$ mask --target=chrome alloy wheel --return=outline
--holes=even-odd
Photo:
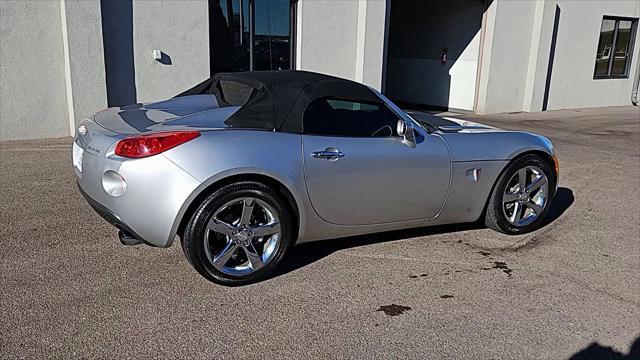
[[[234,276],[247,275],[265,266],[275,255],[280,245],[281,234],[280,221],[274,208],[264,201],[253,197],[245,197],[232,200],[220,207],[213,215],[209,221],[205,232],[204,245],[206,256],[212,266],[223,273]]]
[[[504,214],[507,219],[512,225],[519,226],[525,226],[530,224],[539,217],[547,205],[549,184],[546,174],[539,168],[535,166],[526,166],[515,173],[507,183],[502,199],[502,206]]]

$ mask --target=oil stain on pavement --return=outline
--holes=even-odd
[[[382,306],[381,307],[375,311],[383,311],[386,315],[391,316],[396,316],[400,315],[406,311],[411,310],[411,307],[394,304],[390,304],[392,305],[386,305]]]
[[[496,261],[494,264],[493,269],[500,269],[506,274],[510,277],[512,276],[512,272],[513,270],[509,268],[505,262]]]

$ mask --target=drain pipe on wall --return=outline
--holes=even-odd
[[[640,80],[640,61],[638,61],[634,82],[634,84],[632,90],[632,101],[633,105],[638,106],[640,102],[639,94]]]

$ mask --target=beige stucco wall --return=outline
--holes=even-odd
[[[102,36],[100,5],[99,1],[73,0],[64,0],[63,4],[65,17],[63,24],[63,41],[66,37],[67,67],[67,95],[71,100],[69,113],[73,120],[70,126],[70,134],[74,133],[78,122],[94,113],[107,107],[107,98],[105,76],[105,69]]]
[[[69,132],[69,124],[67,110],[60,2],[56,1],[29,2],[25,1],[0,1],[0,140],[11,140],[68,136]]]
[[[166,1],[133,1],[133,35],[136,91],[138,102],[156,101],[165,99],[185,90],[209,77],[209,43],[208,6],[206,0],[170,0]],[[151,57],[154,49],[161,50],[171,58],[171,65],[162,64]]]
[[[482,113],[513,111],[541,111],[544,94],[550,45],[556,5],[562,8],[549,96],[548,109],[557,109],[631,104],[632,87],[640,58],[640,37],[637,32],[629,79],[593,80],[593,70],[602,15],[640,17],[640,2],[633,0],[592,1],[586,0],[511,1],[494,0],[485,14],[485,34],[482,49],[476,111]],[[0,2],[0,140],[70,136],[78,121],[106,106],[105,67],[99,1],[70,0],[34,1],[6,0]],[[165,99],[199,82],[209,75],[208,5],[206,0],[173,0],[159,2],[133,1],[133,61],[137,101],[151,101]],[[380,89],[384,68],[386,0],[299,0],[297,17],[296,68],[321,72],[355,80]],[[171,58],[171,65],[152,60],[153,49],[161,50]]]
[[[79,121],[107,107],[107,97],[100,1],[71,0],[33,1],[9,0],[0,2],[1,27],[0,66],[0,140],[28,139],[70,136]],[[133,28],[135,87],[138,101],[152,101],[168,98],[201,81],[209,76],[208,4],[206,0],[189,1],[133,1]],[[159,49],[171,57],[171,65],[166,65],[152,59],[152,49]]]
[[[494,0],[486,14],[487,20],[477,111],[481,113],[492,113],[514,111],[541,111],[543,102],[556,7],[560,6],[560,18],[549,92],[548,110],[590,107],[631,105],[632,82],[637,75],[637,62],[640,56],[640,40],[637,34],[628,79],[593,80],[593,73],[601,23],[603,15],[640,17],[640,1],[624,1],[552,0],[541,2],[532,0],[522,1]]]
[[[360,0],[346,1],[324,0],[299,0],[298,4],[297,25],[297,48],[296,69],[314,71],[362,82],[377,89],[381,89],[384,42],[384,34],[386,3],[384,0]]]
[[[478,113],[492,113],[512,111],[521,111],[527,78],[531,41],[531,35],[535,14],[536,1],[507,1],[495,0],[489,7],[487,11],[487,27],[483,52],[482,65],[485,67],[481,73],[482,81],[478,96]]]
[[[558,109],[590,107],[631,105],[631,96],[634,78],[637,74],[637,62],[640,56],[640,39],[637,34],[636,28],[636,41],[633,53],[629,79],[608,79],[593,80],[593,74],[601,23],[603,15],[613,15],[640,18],[640,1],[579,1],[564,0],[557,3],[561,10],[561,15],[555,57],[552,74],[548,110]],[[545,5],[551,9],[545,11],[553,12],[555,7],[550,3]]]

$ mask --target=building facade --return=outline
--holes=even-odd
[[[640,45],[636,43],[640,5],[639,0],[601,1],[579,0],[459,0],[437,1],[374,0],[215,0],[112,1],[58,0],[45,1],[1,0],[0,5],[0,140],[12,140],[70,136],[80,120],[106,107],[167,99],[219,71],[299,69],[321,72],[366,83],[406,106],[480,113],[491,113],[631,105],[638,90]]]

